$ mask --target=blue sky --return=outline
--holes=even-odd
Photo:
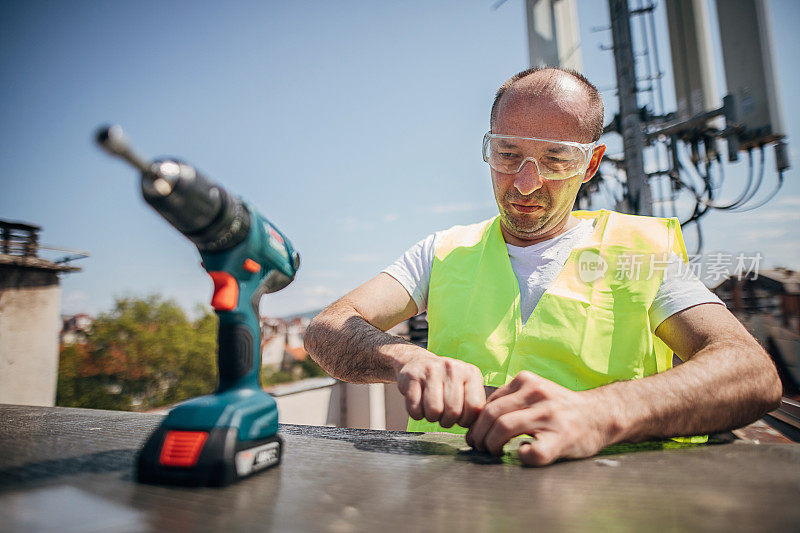
[[[504,79],[529,65],[522,0],[509,0],[494,11],[490,0],[405,2],[3,2],[0,20],[0,110],[0,217],[42,225],[44,243],[89,250],[92,256],[77,263],[84,271],[63,277],[63,312],[96,312],[109,309],[115,296],[160,293],[189,309],[210,300],[211,284],[192,245],[156,215],[139,197],[137,173],[94,147],[91,137],[98,124],[121,123],[143,156],[178,155],[253,204],[292,240],[304,262],[293,285],[262,300],[262,313],[282,316],[322,306],[374,275],[412,244],[435,230],[488,218],[496,213],[487,169],[479,156],[494,90]],[[776,48],[776,65],[793,165],[781,194],[766,207],[744,214],[714,213],[704,219],[705,252],[762,252],[766,266],[800,267],[800,252],[795,227],[800,220],[797,135],[800,124],[800,105],[792,97],[798,84],[800,1],[773,0],[770,5]],[[598,45],[610,43],[610,33],[591,29],[608,23],[606,1],[578,0],[584,72],[603,92],[609,121],[616,109],[613,58]],[[730,168],[720,198],[734,198],[743,182],[743,164]],[[670,70],[662,5],[658,6],[662,68]],[[769,151],[764,192],[776,179]],[[608,136],[609,153],[620,152],[619,138]],[[665,83],[667,108],[674,102],[669,76]]]

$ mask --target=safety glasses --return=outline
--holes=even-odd
[[[483,159],[496,171],[508,174],[517,174],[528,160],[535,164],[540,175],[549,180],[562,180],[570,178],[585,171],[591,158],[596,142],[584,144],[570,141],[559,141],[486,133],[483,139]]]

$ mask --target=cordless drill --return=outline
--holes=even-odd
[[[285,236],[247,203],[207,179],[191,166],[179,160],[168,158],[147,163],[132,151],[120,126],[102,127],[97,133],[97,141],[106,151],[129,162],[141,172],[141,189],[145,201],[197,246],[205,269],[213,280],[214,288],[211,304],[219,318],[218,341],[219,384],[215,392],[183,403],[173,409],[147,441],[138,456],[137,477],[141,482],[223,486],[279,463],[282,455],[282,441],[278,434],[278,415],[276,401],[260,387],[260,341],[258,307],[261,296],[284,288],[293,280],[299,265],[299,256]]]

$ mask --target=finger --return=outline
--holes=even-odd
[[[531,372],[523,371],[518,374],[512,381],[500,388],[487,399],[487,403],[494,401],[498,399],[518,392],[523,395],[527,403],[531,405],[541,400],[545,399],[554,391],[553,387],[564,388]]]
[[[488,452],[497,455],[502,454],[503,446],[513,438],[520,435],[529,434],[534,434],[538,429],[542,429],[542,424],[544,416],[544,411],[535,407],[533,408],[514,410],[506,413],[497,418],[486,434],[483,445]]]
[[[398,382],[398,387],[405,398],[406,409],[410,417],[415,420],[419,420],[423,418],[424,414],[422,406],[422,388],[420,382],[416,380],[408,380],[405,384],[405,386],[401,388]]]
[[[487,402],[491,401],[515,392],[520,388],[522,384],[517,380],[515,379],[510,382],[500,387],[495,389],[487,399]]]
[[[472,424],[471,423],[465,437],[466,443],[473,448],[480,450],[482,450],[483,437],[488,429],[491,425],[491,421],[484,415],[485,405],[484,408]]]
[[[535,441],[520,446],[518,453],[522,463],[529,466],[544,466],[552,463],[560,457],[559,440],[557,434],[546,432],[537,433]]]
[[[521,394],[510,394],[491,401],[487,401],[476,420],[471,426],[467,434],[466,438],[469,445],[480,450],[486,450],[484,441],[488,431],[499,417],[508,412],[524,408],[528,406],[523,402]]]
[[[425,419],[431,422],[439,422],[444,408],[444,402],[443,379],[435,377],[429,377],[424,384],[422,394],[422,403]]]
[[[454,381],[448,378],[444,381],[443,392],[444,403],[442,415],[439,422],[442,427],[449,428],[453,426],[458,420],[462,414],[464,403],[464,384],[460,381]]]
[[[464,404],[463,411],[458,423],[461,427],[469,428],[475,422],[486,402],[485,389],[482,385],[482,381],[475,379],[468,379],[464,385]]]
[[[489,451],[487,440],[487,436],[499,418],[508,413],[519,411],[527,411],[534,418],[540,418],[549,412],[546,407],[531,405],[529,395],[523,390],[517,390],[516,392],[499,397],[486,403],[473,426],[475,430],[471,437],[470,445],[479,449]],[[514,436],[510,436],[500,444],[499,448],[502,449],[502,445]],[[497,451],[499,445],[495,444],[492,450]]]

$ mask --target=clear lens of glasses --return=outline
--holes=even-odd
[[[586,144],[509,136],[486,133],[483,144],[483,160],[498,172],[513,174],[519,172],[526,161],[532,161],[537,167],[539,174],[543,177],[550,180],[561,180],[570,178],[585,170],[588,164],[594,143]]]

